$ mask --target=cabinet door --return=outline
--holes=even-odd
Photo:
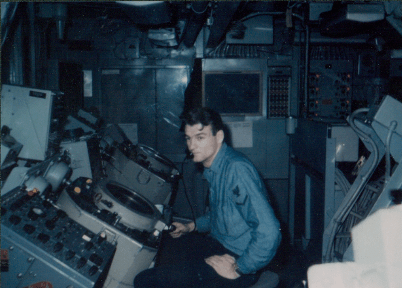
[[[114,124],[123,123],[136,123],[138,128],[138,139],[139,143],[152,147],[162,154],[184,154],[185,144],[183,136],[179,130],[181,123],[179,117],[183,109],[184,103],[184,93],[188,83],[189,71],[188,67],[168,68],[161,68],[153,67],[151,68],[136,68],[106,69],[102,70],[101,81],[101,90],[102,96],[101,113],[106,123]]]
[[[185,148],[185,143],[183,133],[179,131],[181,124],[179,117],[183,110],[184,104],[184,93],[187,86],[189,69],[177,68],[168,68],[164,69],[158,69],[156,72],[156,78],[157,88],[156,92],[157,98],[156,112],[157,120],[157,150],[161,153],[166,155],[173,154],[184,154]]]
[[[155,69],[133,68],[125,68],[123,69],[105,69],[102,71],[101,82],[102,104],[101,102],[101,113],[106,123],[112,124],[127,123],[136,123],[138,128],[138,139],[139,143],[156,148],[156,112],[155,108],[156,104],[156,98],[155,93],[156,89],[155,78]]]

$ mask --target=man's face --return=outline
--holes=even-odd
[[[221,130],[214,136],[211,129],[211,125],[205,126],[200,125],[202,124],[196,124],[192,126],[188,125],[185,126],[185,135],[188,148],[194,156],[193,161],[196,162],[201,162],[206,168],[210,167],[223,142],[223,131]]]

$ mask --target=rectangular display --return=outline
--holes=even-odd
[[[221,72],[223,71],[203,71],[203,106],[214,109],[222,115],[231,116],[239,115],[248,116],[262,116],[262,73],[259,71]]]

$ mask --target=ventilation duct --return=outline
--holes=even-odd
[[[341,37],[355,35],[362,33],[362,31],[370,29],[372,23],[385,19],[385,11],[383,3],[375,3],[371,4],[367,3],[361,4],[354,4],[334,3],[333,8],[331,11],[320,13],[320,20],[321,34],[330,37]]]
[[[171,20],[171,16],[172,12],[167,2],[161,1],[117,1],[116,3],[121,6],[122,10],[127,14],[134,23],[141,25],[159,25],[169,23]]]
[[[259,15],[242,22],[237,23],[226,35],[226,44],[258,44],[262,45],[273,44],[273,17],[268,15]]]
[[[207,13],[209,2],[201,1],[195,1],[191,3],[191,14],[187,22],[185,29],[183,33],[182,40],[185,46],[189,48],[193,46],[196,40],[198,35],[202,28],[206,20],[208,13]]]

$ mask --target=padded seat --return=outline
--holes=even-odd
[[[278,286],[279,284],[279,278],[278,274],[275,273],[267,270],[262,273],[257,283],[250,287],[251,288],[274,288]]]

